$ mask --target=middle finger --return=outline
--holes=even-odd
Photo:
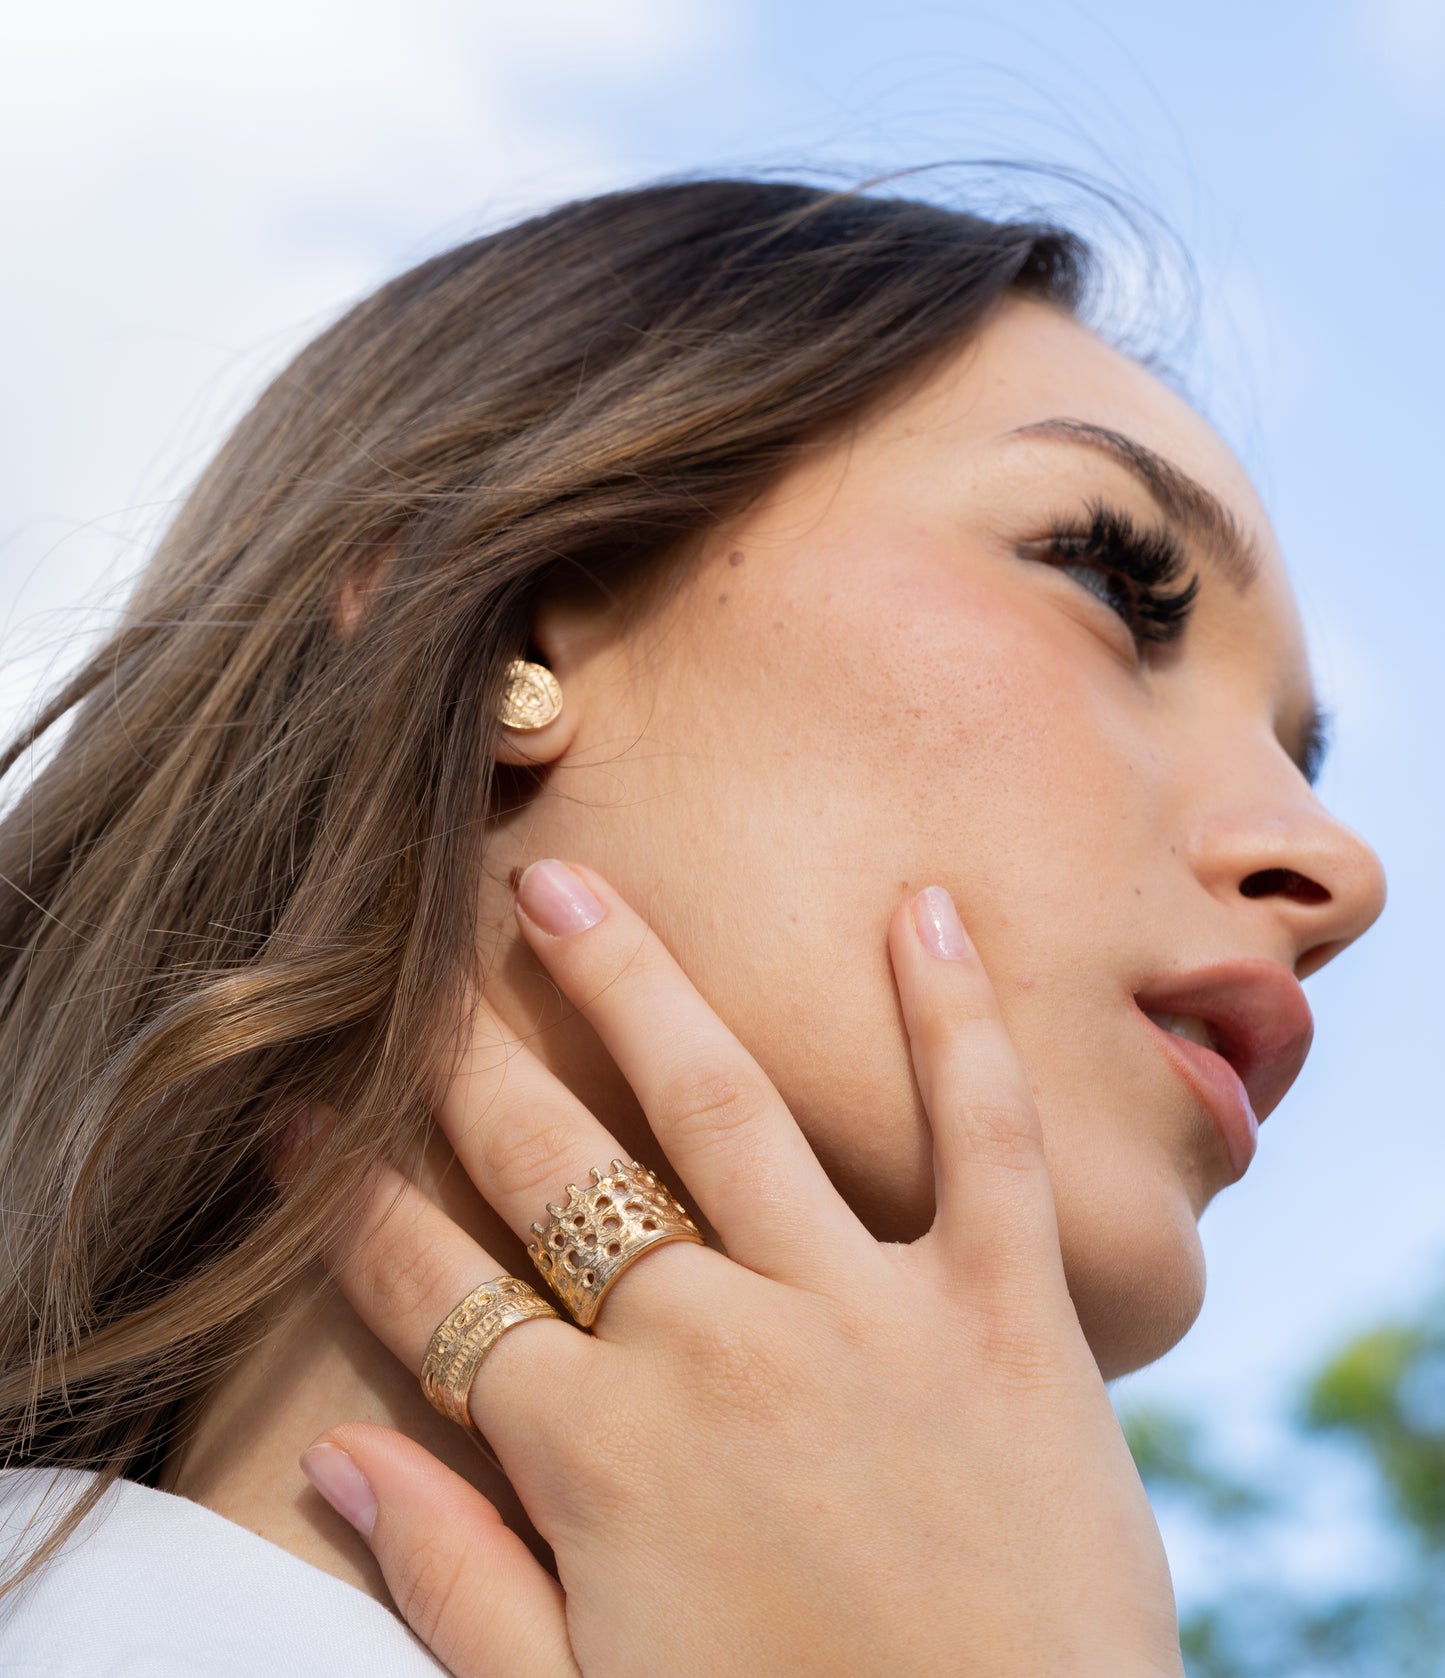
[[[438,1104],[437,1115],[456,1155],[476,1189],[525,1243],[546,1242],[557,1233],[550,1208],[564,1209],[573,1188],[592,1189],[591,1170],[606,1176],[613,1162],[633,1157],[587,1107],[524,1046],[506,1037],[502,1025],[484,1004],[479,1002],[465,1051]],[[665,1294],[678,1285],[677,1265],[696,1262],[696,1255],[681,1256],[697,1243],[665,1238],[653,1240],[641,1255],[652,1283],[666,1281]],[[607,1292],[602,1313],[594,1326],[602,1333],[626,1329],[620,1320],[630,1309],[615,1294],[635,1302],[638,1292],[628,1264]],[[585,1237],[599,1253],[598,1230],[589,1228]]]

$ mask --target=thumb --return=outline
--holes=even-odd
[[[398,1610],[416,1635],[457,1678],[581,1678],[568,1641],[564,1592],[484,1496],[406,1435],[374,1424],[354,1422],[326,1430],[300,1457],[300,1466],[320,1494],[361,1533],[377,1560]]]

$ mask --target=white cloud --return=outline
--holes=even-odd
[[[15,10],[0,59],[0,214],[8,235],[0,275],[7,394],[0,420],[0,657],[24,651],[9,628],[41,609],[75,600],[139,562],[166,510],[264,379],[344,304],[418,257],[520,211],[632,179],[640,170],[616,124],[628,93],[649,78],[689,71],[724,38],[713,0],[531,0],[523,7],[415,0],[404,9],[369,0],[253,0],[244,8],[143,0],[124,6],[61,2]],[[0,677],[0,708],[7,716],[30,665]]]
[[[1380,64],[1395,87],[1422,115],[1439,119],[1438,99],[1445,76],[1445,0],[1359,0],[1355,27],[1371,56]]]

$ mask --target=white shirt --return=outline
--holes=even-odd
[[[122,1479],[110,1488],[70,1539],[34,1579],[0,1600],[0,1672],[7,1678],[329,1678],[434,1678],[448,1672],[399,1618],[370,1596],[206,1507],[174,1494]],[[66,1468],[23,1543],[20,1534],[56,1474],[55,1469],[19,1468],[0,1471],[0,1559],[6,1578],[48,1530],[58,1511],[93,1477],[90,1472]]]

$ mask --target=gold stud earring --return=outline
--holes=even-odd
[[[561,687],[553,674],[545,665],[517,658],[509,664],[506,683],[498,713],[499,719],[503,726],[519,731],[537,730],[551,723],[561,712],[563,701]]]

